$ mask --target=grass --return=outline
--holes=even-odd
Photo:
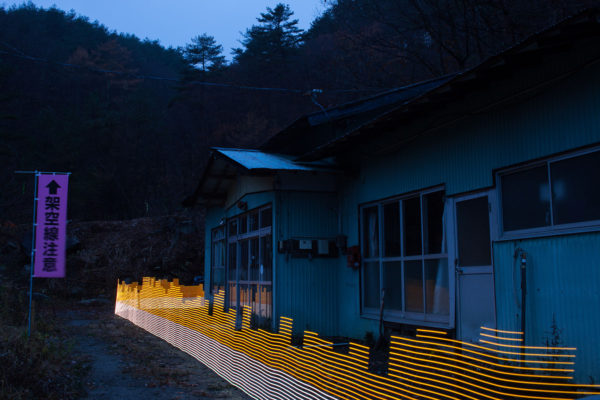
[[[73,345],[66,332],[50,311],[41,309],[38,304],[35,316],[37,323],[33,325],[31,337],[27,337],[27,290],[5,283],[0,286],[0,399],[45,399],[49,400],[60,399],[65,400],[78,399],[86,393],[83,382],[89,371],[89,364],[74,352]]]

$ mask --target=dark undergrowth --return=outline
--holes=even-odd
[[[29,399],[67,400],[80,398],[85,395],[84,379],[89,372],[89,363],[74,351],[74,345],[57,319],[53,308],[41,304],[41,302],[49,303],[51,299],[38,299],[35,303],[31,337],[27,337],[27,290],[5,281],[0,287],[0,399],[22,400]]]

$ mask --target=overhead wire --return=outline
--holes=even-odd
[[[213,82],[192,80],[193,81],[183,82],[180,79],[153,75],[139,74],[133,72],[113,70],[78,64],[68,63],[51,60],[41,57],[31,56],[4,42],[0,41],[0,44],[11,50],[11,51],[0,50],[0,54],[6,55],[31,61],[40,62],[48,64],[52,64],[69,68],[81,69],[104,74],[115,74],[138,79],[164,81],[178,83],[185,83],[185,85],[196,85],[214,87],[230,88],[246,90],[284,92],[313,96],[316,90],[323,94],[324,89],[302,89],[271,87],[266,87]],[[387,88],[372,88],[370,89],[327,89],[327,93],[346,93],[377,92],[391,89]]]

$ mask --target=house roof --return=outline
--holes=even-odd
[[[330,170],[334,165],[326,161],[312,162],[304,162],[294,161],[295,156],[280,154],[274,154],[252,149],[220,148],[213,148],[214,152],[236,164],[240,167],[249,171],[255,172],[278,171],[319,171]]]
[[[292,172],[335,172],[334,164],[326,159],[314,162],[308,162],[294,161],[295,157],[290,155],[274,154],[252,149],[220,148],[211,148],[211,155],[198,186],[193,194],[185,199],[182,204],[186,207],[192,206],[201,198],[206,205],[216,205],[224,203],[230,183],[239,175],[268,175],[283,171]]]
[[[325,143],[333,141],[347,133],[354,130],[366,122],[373,120],[380,116],[420,95],[437,87],[451,79],[456,74],[452,74],[394,89],[375,95],[310,114],[301,117],[278,133],[261,146],[260,149],[265,151],[297,155],[303,154]]]
[[[426,120],[426,130],[445,125],[460,116],[456,113],[452,115],[440,116],[440,110],[465,99],[470,93],[487,89],[491,84],[505,79],[521,80],[521,86],[513,89],[502,87],[493,94],[486,90],[482,104],[467,104],[459,114],[464,115],[491,107],[502,99],[515,97],[517,90],[522,91],[543,86],[546,82],[551,82],[597,61],[600,57],[600,9],[594,8],[580,13],[527,38],[518,44],[490,58],[473,68],[454,75],[440,84],[388,109],[376,118],[367,121],[346,133],[314,147],[298,159],[307,161],[332,156],[353,148],[363,148],[364,142],[373,142],[375,137],[381,138],[383,134],[396,135],[395,141],[405,143],[409,135],[403,135],[398,126],[406,126],[415,119]],[[570,58],[568,51],[586,46],[586,55],[578,59]],[[548,60],[542,61],[542,57],[556,54],[563,59],[563,64],[559,66]],[[536,70],[529,79],[523,79],[523,70],[534,65]],[[389,141],[385,143],[385,148],[392,152],[395,147]]]
[[[278,171],[317,171],[332,170],[332,164],[321,160],[360,149],[379,141],[386,151],[391,151],[424,131],[446,125],[466,115],[493,107],[509,99],[518,99],[522,93],[540,88],[592,63],[600,61],[600,10],[596,8],[585,11],[526,39],[509,49],[464,72],[404,87],[302,117],[270,139],[258,150],[214,148],[208,165],[195,193],[183,202],[184,206],[192,206],[200,196],[206,200],[224,198],[229,183],[240,173],[272,173]],[[464,100],[476,92],[480,93],[475,102]],[[419,121],[418,128],[406,129],[411,124],[416,125],[414,121]],[[582,51],[575,58],[572,53],[574,48]],[[550,55],[556,58],[548,60]],[[494,84],[494,90],[488,90]],[[505,84],[510,79],[511,85]]]

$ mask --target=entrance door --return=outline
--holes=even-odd
[[[478,340],[481,326],[495,328],[496,321],[495,314],[495,305],[494,284],[492,260],[492,223],[492,206],[490,192],[489,192],[455,198],[456,258],[455,262],[457,278],[457,324],[458,336],[461,340],[474,342]]]

